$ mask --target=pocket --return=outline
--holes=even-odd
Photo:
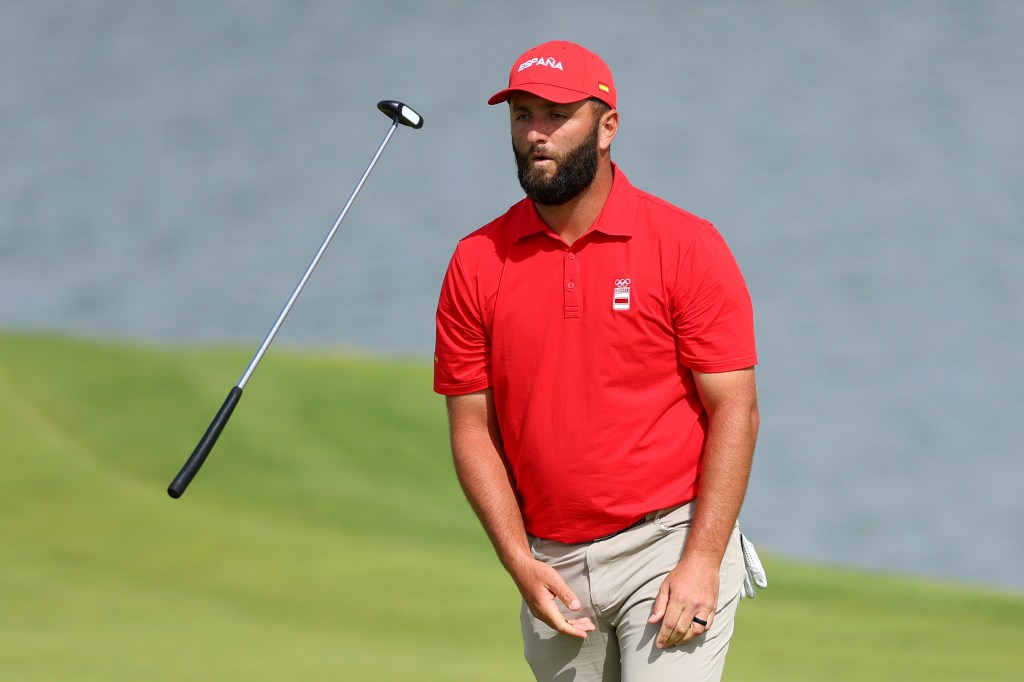
[[[688,531],[692,524],[692,515],[693,509],[692,504],[685,504],[671,511],[664,516],[655,520],[654,523],[659,530],[666,534]]]
[[[657,527],[666,534],[686,531],[691,527],[692,519],[678,519],[674,520],[666,518],[667,519],[661,519],[656,522]]]

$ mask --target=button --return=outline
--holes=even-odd
[[[567,256],[568,259],[571,260],[575,260],[575,254],[570,252]]]
[[[574,289],[576,285],[574,281],[570,280],[567,284],[567,288],[571,290],[572,289]]]

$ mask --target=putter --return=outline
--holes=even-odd
[[[392,124],[344,207],[260,346],[249,363],[237,384],[233,387],[199,442],[167,490],[170,497],[177,499],[183,494],[211,451],[239,401],[245,386],[276,335],[289,312],[334,236],[359,192],[400,123],[417,130],[423,126],[423,118],[404,103],[392,100],[382,100],[377,105],[378,109],[392,120]]]

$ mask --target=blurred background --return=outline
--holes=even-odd
[[[374,105],[380,98],[402,99],[425,116],[424,130],[399,129],[276,342],[308,348],[340,348],[430,360],[437,289],[455,241],[519,200],[504,108],[485,104],[524,49],[553,38],[578,41],[604,56],[616,76],[622,125],[612,155],[635,184],[714,222],[729,241],[748,279],[758,319],[762,428],[753,480],[740,522],[757,545],[788,556],[1024,590],[1024,504],[1019,427],[1024,339],[1024,90],[1022,86],[1024,2],[924,0],[831,3],[811,1],[468,2],[244,0],[155,2],[34,0],[0,5],[0,327],[174,344],[241,342],[256,349],[389,127]]]

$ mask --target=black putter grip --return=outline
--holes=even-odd
[[[167,493],[173,498],[177,499],[182,495],[203,464],[216,442],[230,417],[242,394],[242,389],[236,385],[231,390],[203,436],[190,456],[168,488]]]

